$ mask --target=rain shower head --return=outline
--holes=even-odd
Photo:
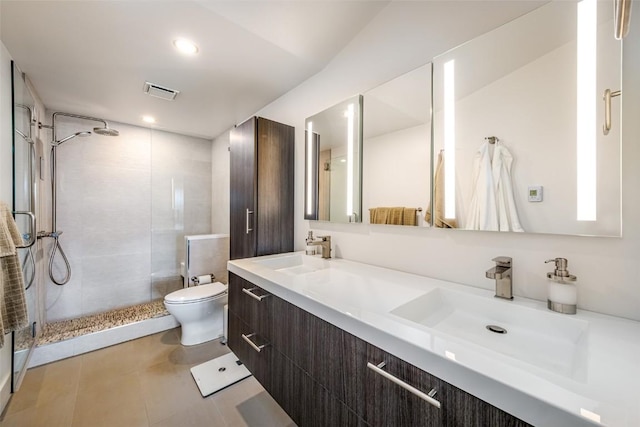
[[[55,142],[54,145],[57,146],[61,145],[63,143],[76,137],[81,137],[90,136],[92,132],[88,131],[80,131],[82,132],[77,132],[66,137],[60,140]]]
[[[110,136],[119,136],[119,131],[112,129],[107,126],[103,127],[97,127],[93,129],[93,132],[99,135]]]

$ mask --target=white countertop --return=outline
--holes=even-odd
[[[579,426],[583,425],[640,426],[640,322],[579,310],[576,315],[564,315],[548,311],[545,303],[516,296],[513,301],[495,299],[492,291],[340,259],[322,260],[312,256],[307,260],[324,268],[316,270],[299,267],[280,270],[263,262],[293,256],[293,253],[229,261],[228,269],[273,294],[402,359],[531,424],[538,426]],[[498,324],[513,313],[523,322],[538,319],[553,326],[559,321],[562,329],[579,328],[580,342],[569,351],[555,342],[555,331],[550,329],[548,347],[519,348],[520,356],[497,350],[500,338],[493,336],[476,340],[482,333],[457,333],[455,329],[430,327],[428,322],[417,323],[399,315],[413,300],[435,290],[443,295],[467,297],[473,302],[485,303],[495,311]],[[515,331],[506,335],[512,339],[518,335]],[[304,253],[294,253],[306,260]]]

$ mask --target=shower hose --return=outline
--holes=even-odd
[[[59,241],[59,237],[62,232],[54,232],[48,233],[44,232],[40,232],[38,237],[51,237],[54,241],[49,260],[49,268],[48,270],[49,276],[52,282],[57,285],[60,286],[64,285],[70,281],[71,275],[71,269],[70,264],[66,255]],[[59,252],[65,264],[65,275],[63,279],[59,281],[54,277],[54,263],[57,252]]]

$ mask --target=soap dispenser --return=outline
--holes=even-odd
[[[314,240],[313,232],[311,229],[308,233],[308,237],[306,239],[306,252],[305,250],[306,255],[315,255],[316,253],[316,247],[311,244]]]
[[[548,297],[548,307],[550,310],[565,314],[575,314],[577,307],[577,295],[576,276],[571,275],[567,269],[568,261],[564,258],[556,258],[545,261],[544,263],[555,262],[555,270],[546,274],[549,280]]]

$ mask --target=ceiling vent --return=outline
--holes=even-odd
[[[145,82],[143,92],[151,96],[159,98],[170,101],[173,101],[180,92],[176,90],[168,88],[155,84],[149,82]]]

